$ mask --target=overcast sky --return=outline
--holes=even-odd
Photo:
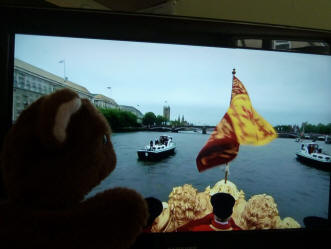
[[[144,113],[151,111],[158,115],[162,115],[165,102],[171,107],[171,120],[183,115],[189,123],[200,124],[216,125],[220,120],[228,108],[231,94],[232,78],[232,68],[236,68],[237,72],[236,76],[242,81],[248,92],[254,108],[267,120],[273,125],[288,124],[300,124],[305,121],[315,124],[331,122],[331,57],[327,56],[270,52],[250,50],[194,46],[102,40],[55,37],[23,35],[15,35],[15,57],[61,77],[64,75],[64,65],[58,62],[64,59],[66,66],[65,71],[69,80],[85,87],[92,93],[100,93],[114,99],[118,104],[134,106]]]

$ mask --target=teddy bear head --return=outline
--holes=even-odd
[[[1,157],[1,165],[4,183],[10,202],[22,206],[37,208],[57,209],[75,206],[83,199],[85,195],[115,168],[116,158],[110,138],[111,130],[106,120],[87,99],[82,99],[74,92],[68,89],[63,89],[40,98],[23,111],[10,130],[5,140]]]

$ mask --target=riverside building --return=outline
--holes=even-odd
[[[119,105],[111,98],[108,97],[101,94],[94,94],[94,102],[95,106],[102,108],[106,108],[119,109]]]
[[[62,88],[68,88],[74,91],[82,98],[89,99],[92,103],[98,107],[107,108],[115,108],[120,109],[118,104],[112,99],[101,94],[91,94],[85,87],[53,74],[16,58],[14,59],[13,89],[13,114],[12,118],[14,122],[23,110],[40,97],[51,93]],[[132,113],[136,114],[136,109],[135,109]],[[127,111],[131,111],[130,107]],[[141,113],[137,110],[141,115]]]

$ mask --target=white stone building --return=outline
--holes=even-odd
[[[13,87],[13,120],[14,122],[22,111],[33,102],[42,96],[53,92],[62,88],[69,88],[76,92],[80,97],[89,99],[94,104],[98,107],[105,108],[113,108],[126,110],[131,112],[137,116],[139,122],[142,118],[142,115],[140,111],[133,107],[129,106],[120,106],[112,99],[101,94],[92,94],[84,87],[80,85],[62,78],[23,61],[15,58],[14,64]]]
[[[113,99],[108,97],[101,94],[95,94],[94,97],[94,102],[95,106],[102,108],[106,108],[119,109],[119,105]]]
[[[80,97],[89,99],[94,104],[94,95],[90,93],[87,89],[77,84],[70,81],[66,81],[62,78],[18,59],[15,59],[14,63],[13,88],[13,120],[16,120],[20,113],[28,106],[33,102],[42,96],[53,92],[59,89],[64,88],[69,88],[75,91]]]

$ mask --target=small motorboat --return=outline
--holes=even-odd
[[[325,143],[327,144],[331,144],[331,136],[326,135],[328,136],[325,137]]]
[[[302,143],[300,149],[296,154],[299,160],[304,162],[309,163],[309,165],[318,167],[326,170],[330,170],[331,162],[331,155],[327,154],[321,149],[317,143]]]
[[[160,136],[158,140],[157,138],[155,141],[151,140],[149,145],[145,146],[145,148],[137,151],[138,156],[140,160],[151,160],[151,161],[155,160],[159,160],[166,157],[171,155],[175,153],[176,144],[173,142],[172,137],[166,135],[162,135],[164,136]]]

